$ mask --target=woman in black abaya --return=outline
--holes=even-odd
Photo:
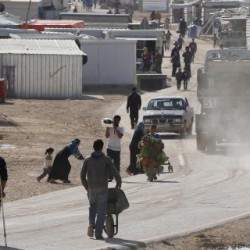
[[[55,157],[49,176],[48,181],[51,183],[55,183],[55,180],[62,180],[64,184],[65,183],[71,183],[71,182],[68,178],[71,169],[71,165],[68,159],[70,155],[74,155],[77,159],[81,160],[84,159],[84,158],[77,147],[81,144],[79,139],[74,139],[65,147],[60,151],[59,151]]]
[[[142,173],[141,169],[137,167],[137,157],[136,155],[140,153],[140,148],[139,150],[138,145],[144,135],[144,123],[142,122],[140,122],[137,126],[136,130],[135,130],[131,141],[129,146],[130,152],[130,164],[126,171],[127,171],[127,173],[131,175],[135,175],[139,173]]]

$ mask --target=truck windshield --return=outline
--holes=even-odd
[[[180,110],[184,109],[184,101],[182,99],[174,98],[171,98],[167,99],[154,99],[150,100],[148,105],[147,110]]]

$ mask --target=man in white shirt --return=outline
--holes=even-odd
[[[113,119],[113,127],[107,127],[106,129],[106,133],[105,135],[107,139],[108,137],[107,150],[107,156],[109,156],[112,160],[118,172],[120,173],[120,161],[121,141],[122,136],[123,138],[124,132],[124,128],[119,126],[119,125],[121,118],[119,115],[115,115]],[[109,181],[113,181],[113,177],[111,173],[110,172]]]

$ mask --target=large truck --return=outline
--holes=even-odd
[[[205,63],[203,68],[198,69],[197,76],[198,85],[197,90],[197,95],[200,106],[200,114],[196,114],[196,133],[197,149],[203,151],[215,151],[217,146],[221,143],[240,143],[245,141],[250,142],[250,50],[244,49],[217,49],[217,50],[208,50],[205,57]]]

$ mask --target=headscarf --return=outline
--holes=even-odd
[[[78,153],[79,152],[78,147],[80,143],[80,140],[76,138],[77,139],[72,140],[68,145],[69,151],[70,149],[71,154],[75,154],[74,155]]]
[[[144,132],[144,124],[145,123],[141,122],[137,125],[136,130],[136,131],[140,131]]]

